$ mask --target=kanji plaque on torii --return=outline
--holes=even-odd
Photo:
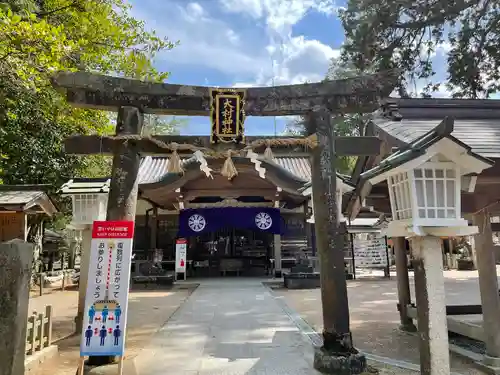
[[[211,122],[212,125],[211,134],[211,143],[224,142],[233,142],[235,143],[244,142],[244,126],[245,114],[244,110],[245,90],[225,89],[210,89],[210,96]]]
[[[247,150],[251,145],[235,145],[234,141],[242,143],[244,116],[277,116],[300,115],[308,117],[308,131],[311,135],[304,144],[310,145],[314,137],[312,173],[317,241],[320,256],[322,297],[324,328],[324,346],[315,353],[315,367],[324,372],[336,371],[335,374],[359,374],[366,369],[366,360],[352,345],[343,257],[343,235],[339,229],[336,195],[336,174],[335,161],[338,155],[371,155],[379,153],[380,141],[375,137],[336,137],[332,119],[334,114],[371,112],[378,107],[379,100],[388,96],[396,84],[398,72],[392,71],[346,79],[296,85],[250,88],[217,89],[208,87],[159,84],[122,78],[100,76],[87,73],[59,73],[52,82],[56,87],[67,90],[67,99],[75,105],[89,108],[118,111],[118,125],[115,137],[74,136],[65,141],[66,152],[76,154],[113,153],[113,167],[108,206],[108,220],[134,220],[138,187],[137,178],[141,154],[177,153],[180,137],[141,137],[143,113],[179,115],[206,116],[211,115],[214,102],[212,93],[245,92],[244,96],[221,98],[215,111],[218,141],[226,140],[212,146],[217,151],[223,150],[229,161],[232,153],[242,149]],[[183,149],[193,151],[191,146]],[[188,139],[184,137],[182,142],[187,143]],[[224,113],[230,113],[225,120]]]

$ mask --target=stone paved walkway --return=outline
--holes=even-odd
[[[312,369],[313,356],[311,343],[307,341],[260,280],[239,279],[204,281],[152,340],[151,345],[136,356],[136,367],[141,375],[165,374],[188,375],[264,375],[306,375],[319,373]]]

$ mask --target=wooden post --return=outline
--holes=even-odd
[[[415,332],[418,330],[409,316],[407,306],[411,304],[411,296],[407,260],[407,255],[405,242],[406,242],[404,237],[392,237],[394,249],[396,265],[396,274],[398,293],[398,297],[400,320],[400,324],[399,328],[404,331],[411,332]]]
[[[46,311],[47,323],[45,327],[45,334],[47,338],[46,345],[47,347],[51,345],[52,343],[52,332],[53,316],[53,312],[51,304],[46,306]]]
[[[82,230],[82,241],[80,247],[80,268],[79,283],[78,306],[77,315],[75,318],[75,330],[77,334],[82,333],[83,323],[83,318],[85,315],[84,308],[85,310],[85,301],[88,278],[89,265],[90,261],[90,257],[92,234],[90,226],[87,225],[85,229]]]
[[[419,338],[420,370],[422,375],[450,375],[450,365],[446,308],[441,243],[440,237],[426,236],[424,237],[414,237],[410,240],[414,256],[414,268]]]
[[[391,268],[390,260],[389,249],[388,245],[387,236],[384,236],[384,240],[386,253],[386,258],[387,266],[384,270],[384,276],[390,279],[390,266]]]
[[[282,276],[282,269],[281,248],[281,236],[280,234],[277,234],[273,235],[273,241],[274,257],[275,261],[274,268],[274,277],[279,278],[283,277]]]
[[[311,250],[311,256],[312,254],[312,243],[311,224],[307,222],[308,218],[308,213],[309,209],[307,201],[303,206],[304,218],[304,225],[306,237],[307,248]]]
[[[36,339],[37,333],[36,326],[37,312],[33,311],[32,315],[29,317],[28,321],[31,326],[31,330],[30,343],[30,350],[29,352],[32,356],[36,351]]]
[[[36,318],[37,334],[38,343],[37,348],[40,352],[44,347],[44,323],[45,317],[44,313],[39,313]]]
[[[79,362],[78,371],[78,375],[84,375],[85,365],[85,357],[80,357]]]
[[[152,260],[156,254],[157,245],[158,213],[158,207],[154,206],[152,210],[151,218],[150,231],[150,247],[149,251],[152,256]]]
[[[476,253],[482,309],[484,336],[486,351],[484,358],[484,364],[491,367],[500,368],[500,301],[497,278],[495,256],[494,252],[490,216],[488,209],[484,209],[473,216],[473,224],[479,227],[479,234],[475,236]]]
[[[274,236],[273,234],[273,238],[274,260],[275,258],[274,267],[274,277],[279,278],[283,277],[282,276],[282,261],[281,254],[282,256],[281,241],[281,234],[275,234]],[[279,201],[275,201],[274,206],[275,208],[279,208]]]
[[[352,267],[353,279],[356,279],[356,270],[355,255],[354,248],[355,250],[354,243],[354,235],[353,233],[349,233],[349,239],[351,250],[351,257]]]
[[[137,176],[139,169],[141,159],[137,142],[130,140],[122,143],[115,152],[113,158],[112,176],[110,186],[107,213],[107,220],[135,220],[138,188]],[[138,108],[132,107],[120,107],[118,114],[118,118],[116,132],[116,136],[125,135],[140,135],[142,130],[143,122],[143,115]]]
[[[322,111],[321,117],[317,122],[318,147],[313,150],[312,167],[314,209],[316,229],[316,237],[320,258],[321,280],[321,290],[323,309],[324,330],[323,335],[325,348],[330,348],[342,352],[353,347],[349,327],[349,314],[347,302],[347,290],[344,269],[343,236],[339,234],[339,223],[337,213],[336,190],[336,178],[335,153],[330,120],[331,113]]]
[[[41,296],[43,295],[44,285],[44,274],[43,272],[39,274],[39,296]]]
[[[151,248],[156,250],[157,246],[157,242],[158,222],[158,207],[153,207],[152,215],[151,232]]]
[[[323,318],[323,347],[315,351],[314,366],[320,372],[342,374],[361,374],[366,368],[366,359],[353,346],[350,328],[346,278],[344,267],[344,233],[340,232],[336,193],[336,158],[334,126],[332,126],[330,111],[322,110],[311,115],[309,126],[309,131],[315,129],[318,139],[318,146],[313,149],[312,162],[312,181],[316,239],[320,260],[321,295]]]
[[[123,368],[124,360],[124,356],[122,356],[119,358],[118,367],[118,375],[123,375]]]
[[[106,219],[109,221],[135,221],[136,209],[138,190],[138,175],[141,157],[139,153],[139,149],[138,142],[131,140],[122,142],[116,149],[113,156],[112,176],[110,185]],[[143,122],[143,114],[138,108],[132,107],[119,107],[116,131],[116,135],[140,135],[142,130]],[[89,366],[98,366],[112,363],[116,360],[114,356],[90,356],[87,362]]]

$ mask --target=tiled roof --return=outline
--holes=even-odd
[[[19,191],[13,190],[15,191],[0,191],[0,205],[23,205],[30,202],[43,195],[45,192],[37,191]]]
[[[311,180],[311,169],[310,158],[307,156],[283,156],[283,157],[275,155],[274,160],[277,164],[286,169],[293,174],[305,180]]]
[[[421,136],[408,143],[406,147],[400,149],[381,161],[378,165],[371,169],[360,174],[360,183],[362,184],[394,168],[424,155],[427,149],[434,144],[444,138],[447,138],[461,145],[467,151],[470,156],[481,160],[486,164],[490,166],[495,163],[491,160],[483,157],[482,155],[474,153],[465,142],[461,142],[455,135],[454,128],[454,120],[447,116],[440,124]]]
[[[59,210],[57,208],[53,203],[46,191],[48,187],[47,185],[0,185],[0,207],[7,209],[14,206],[16,210],[20,208],[24,210],[33,210],[39,212],[43,212],[49,215],[51,215]],[[43,207],[41,206],[43,202]]]
[[[139,184],[148,183],[154,182],[158,180],[167,172],[168,162],[168,158],[162,157],[155,157],[147,156],[141,159],[141,163],[138,175]]]
[[[168,158],[162,157],[156,157],[146,156],[141,160],[141,164],[139,172],[139,183],[142,184],[149,183],[157,181],[166,173],[168,165]],[[274,162],[296,176],[304,180],[311,180],[311,170],[309,157],[305,156],[289,156],[283,157],[274,155]]]
[[[500,119],[498,120],[455,120],[455,129],[453,135],[458,139],[472,148],[473,152],[485,157],[496,158],[500,158]],[[409,144],[425,134],[434,128],[439,124],[439,120],[406,120],[404,119],[398,122],[390,121],[374,121],[377,127],[402,142]]]
[[[492,100],[441,99],[437,100],[427,99],[390,99],[394,104],[392,111],[385,108],[386,112],[382,111],[379,115],[374,117],[373,122],[379,129],[405,144],[409,144],[433,129],[447,116],[454,118],[454,129],[453,136],[470,147],[472,151],[482,156],[492,158],[500,158],[500,101]],[[391,118],[394,112],[401,115],[401,119]]]
[[[74,178],[62,186],[61,191],[62,194],[95,193],[107,193],[109,189],[110,178]],[[145,156],[141,161],[138,177],[139,184],[145,184],[159,181],[166,174],[169,161],[167,157],[159,157]],[[301,156],[284,156],[274,155],[274,162],[300,179],[307,181],[311,179],[311,174],[309,157],[305,155]]]

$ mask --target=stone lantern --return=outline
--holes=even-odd
[[[469,226],[467,221],[461,217],[461,191],[474,192],[476,176],[485,169],[492,166],[494,162],[474,153],[468,146],[452,136],[453,128],[453,119],[446,118],[436,128],[411,142],[385,159],[372,169],[361,174],[360,179],[362,183],[367,182],[373,185],[386,181],[390,199],[392,218],[385,231],[387,236],[409,238],[413,257],[416,299],[422,373],[443,374],[450,374],[446,309],[443,268],[442,247],[442,237],[471,235],[479,232],[477,227]]]
[[[342,210],[342,198],[344,193],[350,192],[355,188],[350,182],[348,177],[341,174],[337,173],[336,190],[336,194],[338,214],[339,221],[342,222],[347,221],[343,215]],[[302,195],[309,197],[308,206],[311,210],[311,216],[307,220],[308,223],[314,224],[314,211],[312,195],[312,183],[308,183],[302,191]]]

